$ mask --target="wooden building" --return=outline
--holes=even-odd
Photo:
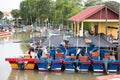
[[[118,28],[119,24],[119,13],[118,13],[107,6],[105,5],[97,5],[95,6],[91,6],[81,11],[75,15],[69,18],[68,20],[72,22],[72,29],[74,33],[75,34],[79,34],[79,30],[81,30],[81,34],[79,35],[83,36],[83,32],[84,30],[83,31],[84,22],[89,22],[91,23],[91,27],[92,31],[96,34],[103,33],[107,35],[110,35],[111,34],[115,37],[117,37]]]

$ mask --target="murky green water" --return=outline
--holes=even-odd
[[[6,61],[5,60],[6,57],[16,57],[21,53],[26,52],[28,48],[28,44],[22,43],[13,43],[14,40],[23,40],[29,38],[30,36],[26,34],[27,35],[23,35],[23,33],[21,34],[13,34],[15,35],[9,38],[0,39],[0,79],[3,80],[95,80],[93,79],[97,76],[104,75],[102,74],[97,73],[85,72],[86,73],[80,72],[77,73],[73,72],[62,72],[58,73],[52,72],[42,72],[35,70],[37,71],[31,70],[26,70],[22,71],[16,70],[12,70],[8,62]]]

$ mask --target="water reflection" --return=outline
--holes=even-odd
[[[93,80],[95,76],[94,76],[90,73],[81,73],[83,74],[79,73],[73,73],[75,72],[71,73],[64,73],[60,72],[62,73],[47,72],[43,72],[28,70],[23,71],[15,70],[11,70],[11,72],[8,78],[8,80]]]

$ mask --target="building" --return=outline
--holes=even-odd
[[[2,19],[13,20],[13,18],[10,12],[3,12],[4,17],[2,17],[4,18]]]
[[[96,34],[103,33],[107,35],[111,35],[111,34],[115,37],[117,37],[118,28],[119,24],[118,25],[119,21],[119,15],[118,13],[107,6],[105,5],[97,5],[95,6],[91,6],[81,11],[75,15],[69,18],[68,20],[72,22],[72,29],[74,33],[74,34],[78,34],[79,30],[81,30],[82,34],[81,32],[81,36],[83,36],[83,30],[84,22],[90,22],[91,24],[91,30]]]

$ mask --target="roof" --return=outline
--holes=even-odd
[[[116,47],[116,46],[105,39],[100,35],[95,35],[97,36],[91,36],[91,40],[93,44],[97,47]]]
[[[70,37],[69,39],[69,43],[71,46],[78,47],[87,47],[87,45],[83,37]]]
[[[58,47],[61,43],[63,40],[63,39],[62,35],[53,35],[49,37],[39,46],[49,46],[50,47],[51,46]]]
[[[118,13],[114,11],[105,5],[97,5],[95,6],[91,6],[81,11],[75,15],[73,16],[68,19],[70,21],[74,21],[79,22],[91,16],[101,10],[106,7],[113,12],[117,14]]]

